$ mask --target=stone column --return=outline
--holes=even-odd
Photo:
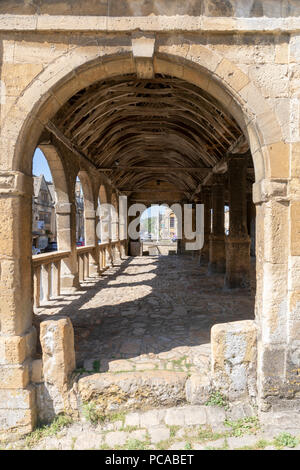
[[[255,303],[256,321],[258,328],[258,404],[261,411],[276,411],[300,409],[300,400],[296,395],[299,391],[299,377],[298,373],[299,363],[299,318],[297,304],[289,311],[288,296],[291,283],[299,284],[299,267],[290,265],[288,254],[293,245],[292,240],[288,238],[294,234],[295,238],[295,245],[293,253],[297,259],[300,253],[296,248],[299,243],[298,229],[300,212],[295,213],[294,228],[290,226],[291,222],[290,218],[291,201],[287,201],[287,195],[288,181],[273,181],[265,179],[253,185],[253,198],[256,208],[256,299]],[[290,332],[295,327],[294,345],[292,344]],[[290,359],[293,354],[294,363]]]
[[[32,242],[32,178],[19,172],[13,171],[0,171],[0,293],[1,297],[0,306],[0,439],[6,432],[6,437],[13,432],[14,436],[27,433],[31,431],[35,423],[36,414],[34,390],[30,384],[30,372],[32,359],[36,346],[36,331],[33,325],[33,282],[31,258]]]
[[[225,288],[236,288],[249,287],[250,281],[250,239],[248,235],[247,224],[247,211],[246,186],[247,158],[243,155],[236,154],[229,160],[228,167],[229,206],[229,235],[226,239],[226,263]]]
[[[77,289],[80,287],[79,282],[78,268],[76,246],[76,221],[75,206],[69,203],[58,203],[56,206],[57,228],[57,238],[59,251],[70,251],[69,257],[62,260],[61,271],[61,286],[62,290],[72,291]]]
[[[99,260],[98,245],[98,241],[96,245],[97,236],[96,238],[96,211],[92,209],[88,210],[85,210],[84,214],[85,220],[84,219],[86,245],[95,247],[92,254],[89,257],[89,273],[93,276],[100,273]]]
[[[202,191],[202,202],[204,206],[204,243],[200,256],[200,264],[204,264],[208,263],[209,259],[209,239],[211,231],[211,191],[209,187],[205,187]]]
[[[224,179],[223,175],[214,175],[214,179],[212,187],[212,208],[213,212],[212,217],[212,232],[209,238],[209,257],[208,272],[209,274],[218,273],[225,273],[225,244],[224,221]]]
[[[185,234],[184,215],[184,205],[188,203],[185,201],[180,203],[181,207],[181,215],[182,213],[181,222],[181,238],[182,239],[178,240],[178,253],[181,254],[185,254],[189,253],[186,249],[186,242],[188,241],[190,241],[185,238]],[[177,222],[180,223],[180,221]]]
[[[130,235],[128,231],[128,253],[131,256],[142,256],[143,252],[143,248],[140,238],[139,236],[138,239],[134,239],[130,238]],[[130,225],[132,221],[136,219],[137,215],[131,216],[127,214],[127,224],[128,230]],[[132,204],[134,204],[130,199],[127,201],[128,205],[128,210]],[[138,233],[140,228],[140,224],[139,223],[136,228],[136,230]]]

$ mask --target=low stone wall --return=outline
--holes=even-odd
[[[211,336],[212,362],[210,376],[203,372],[189,374],[185,372],[160,370],[135,371],[115,373],[88,373],[78,377],[71,375],[75,368],[74,333],[72,323],[68,317],[61,317],[40,323],[40,338],[42,350],[42,359],[33,360],[31,371],[31,378],[36,390],[38,418],[43,421],[50,421],[58,414],[64,412],[78,416],[84,404],[93,401],[99,412],[106,415],[114,411],[139,410],[183,405],[187,403],[194,405],[204,405],[215,390],[219,391],[231,401],[254,402],[256,395],[256,327],[254,321],[245,321],[213,325]]]
[[[254,400],[256,396],[257,340],[257,332],[255,322],[250,320],[235,322],[213,325],[211,332],[212,368],[211,372],[212,376],[212,386],[226,396],[229,400],[250,399]]]

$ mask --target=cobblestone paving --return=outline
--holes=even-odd
[[[271,430],[266,430],[253,413],[246,417],[244,413],[245,407],[240,403],[227,412],[223,408],[207,406],[187,406],[174,408],[158,409],[141,412],[120,413],[113,415],[106,422],[90,422],[87,414],[82,420],[60,426],[58,420],[47,427],[35,431],[24,439],[16,442],[0,445],[0,449],[67,450],[174,450],[234,450],[238,449],[251,450],[300,450],[300,430],[296,429],[293,434],[287,433],[273,426]]]
[[[254,287],[251,292],[223,291],[223,275],[207,276],[207,267],[199,265],[193,256],[171,256],[160,256],[128,257],[107,270],[102,276],[82,283],[81,290],[74,295],[67,295],[51,301],[36,312],[42,320],[57,315],[67,315],[71,318],[75,332],[75,343],[77,367],[83,367],[87,370],[108,371],[122,371],[156,369],[185,370],[191,372],[204,371],[208,369],[210,352],[210,329],[216,323],[252,319],[254,314]]]

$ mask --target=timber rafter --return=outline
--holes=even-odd
[[[188,197],[195,195],[209,174],[223,161],[226,154],[242,136],[242,131],[227,111],[210,95],[196,86],[180,79],[164,76],[156,76],[152,79],[138,79],[134,74],[99,82],[77,93],[64,105],[54,118],[54,124],[68,144],[92,162],[97,170],[108,175],[114,187],[128,192],[128,188],[141,192],[144,186],[155,181],[159,178],[181,191]]]

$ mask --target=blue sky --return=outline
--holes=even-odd
[[[34,154],[33,159],[33,169],[32,171],[33,175],[37,176],[44,175],[46,181],[52,181],[52,176],[46,159],[43,153],[40,149],[37,148]]]

